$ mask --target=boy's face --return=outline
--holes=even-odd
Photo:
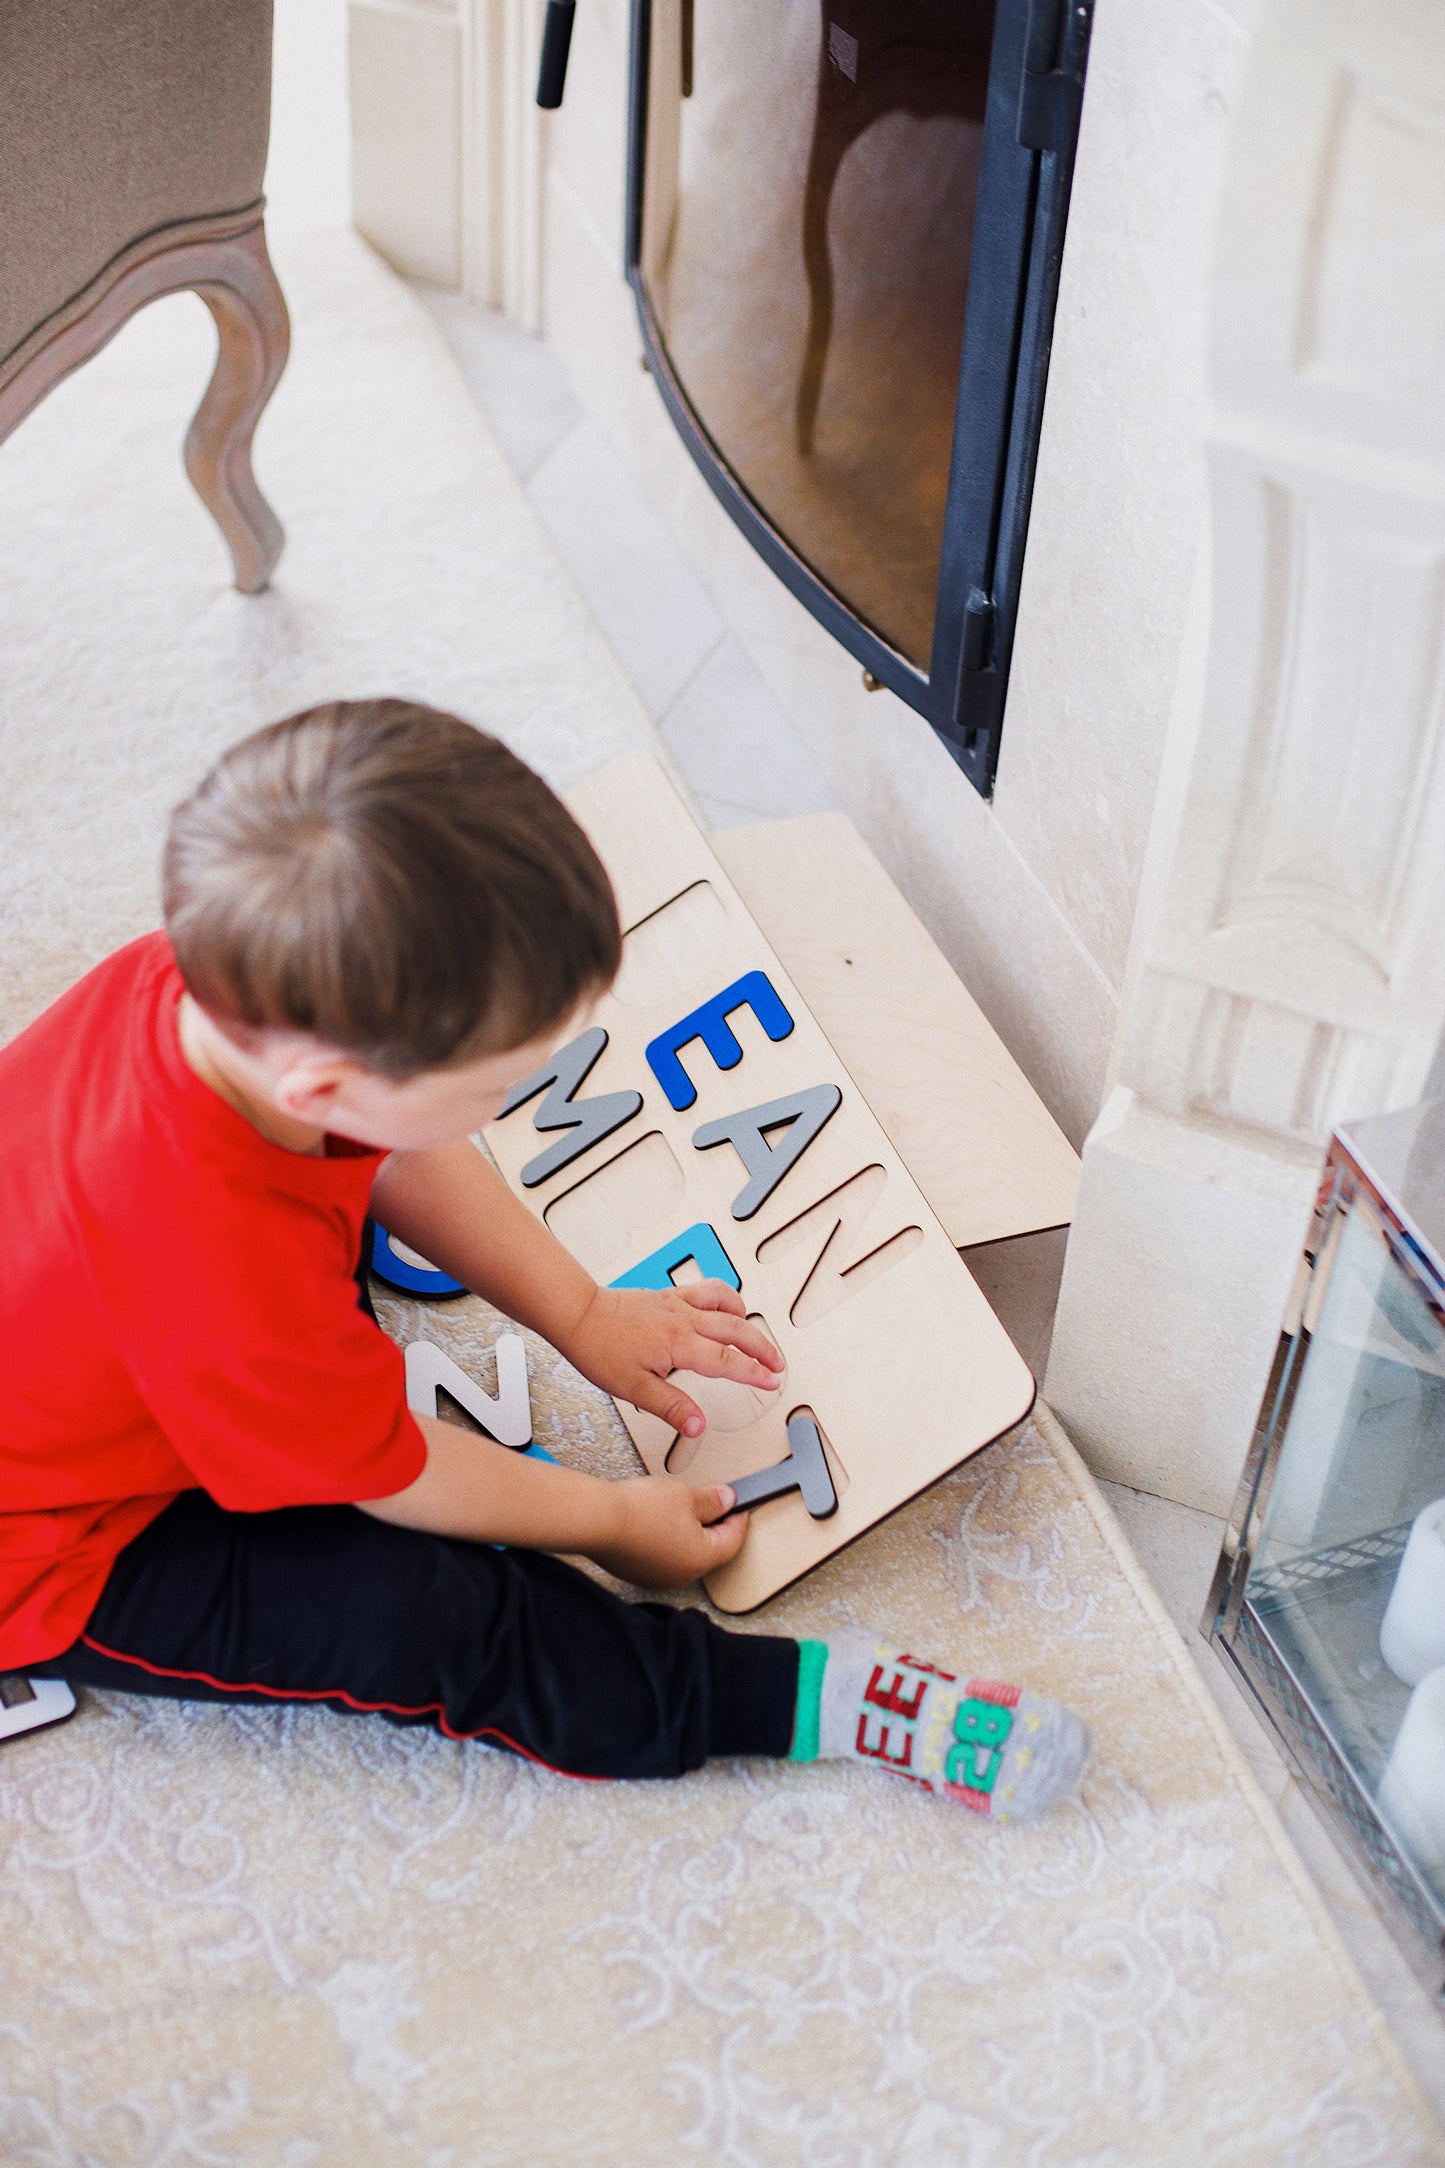
[[[306,1054],[276,1078],[273,1088],[274,1103],[293,1120],[385,1150],[418,1151],[461,1139],[486,1126],[499,1111],[510,1091],[544,1065],[553,1050],[585,1026],[586,1014],[581,1012],[567,1023],[519,1047],[460,1065],[425,1071],[403,1082],[392,1081],[342,1055]]]

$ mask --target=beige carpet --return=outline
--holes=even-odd
[[[225,744],[280,715],[324,698],[394,692],[428,699],[498,730],[560,789],[633,744],[654,743],[649,726],[422,312],[358,239],[337,235],[278,262],[295,318],[292,360],[257,435],[257,472],[288,532],[273,590],[257,598],[235,594],[222,541],[181,471],[180,441],[214,359],[214,330],[199,299],[179,295],[145,310],[94,363],[64,384],[0,451],[0,904],[6,938],[0,957],[0,1034],[7,1033],[119,940],[156,922],[155,860],[166,810]]]
[[[1069,1446],[1047,1420],[990,1451],[751,1622],[794,1632],[874,1620],[908,1644],[981,1671],[1015,1670],[1083,1707],[1100,1743],[1081,1801],[1036,1827],[1000,1832],[863,1771],[718,1766],[678,1786],[578,1787],[502,1755],[321,1712],[218,1712],[92,1696],[72,1725],[0,1748],[0,2161],[44,2168],[482,2168],[535,2161],[626,2168],[690,2161],[825,2168],[1195,2168],[1412,2168],[1445,2156],[1335,1935]],[[219,546],[180,478],[175,444],[206,359],[199,305],[166,305],[0,451],[3,1032],[154,911],[152,865],[163,808],[219,744],[275,712],[328,693],[407,688],[488,719],[564,784],[647,731],[412,302],[355,244],[335,241],[283,266],[297,320],[297,354],[262,443],[262,470],[292,537],[276,594],[251,604],[227,592]],[[539,1436],[562,1457],[620,1471],[631,1454],[612,1407],[532,1341]],[[496,1322],[474,1301],[435,1310],[396,1304],[392,1329],[436,1334],[482,1374]]]

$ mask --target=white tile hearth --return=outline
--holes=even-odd
[[[583,411],[551,349],[499,315],[452,294],[417,284],[415,291],[431,314],[559,554],[660,734],[704,821],[714,829],[836,807],[831,786],[742,644],[730,633],[716,604],[628,464],[599,424]]]
[[[1275,1809],[1385,2017],[1396,2042],[1438,2115],[1445,2121],[1445,2004],[1425,1987],[1402,1953],[1403,1928],[1338,1842],[1308,1786],[1297,1775],[1273,1732],[1226,1662],[1204,1638],[1199,1628],[1226,1525],[1214,1516],[1104,1480],[1099,1485],[1268,1800]]]

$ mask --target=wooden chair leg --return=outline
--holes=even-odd
[[[267,252],[259,203],[244,212],[182,223],[139,239],[0,365],[0,443],[59,382],[100,350],[138,309],[167,293],[192,289],[204,299],[218,327],[219,347],[215,371],[185,440],[185,462],[192,484],[215,519],[231,552],[237,589],[251,594],[265,587],[283,546],[283,529],[256,484],[250,457],[253,432],[286,363],[290,319]]]
[[[266,586],[284,545],[283,528],[255,482],[251,454],[253,432],[284,368],[289,350],[289,321],[284,299],[270,260],[259,224],[222,246],[223,273],[194,285],[216,322],[219,343],[215,370],[186,436],[184,454],[188,476],[222,532],[232,556],[237,589],[255,594]]]
[[[828,214],[832,190],[847,145],[825,100],[829,88],[825,78],[820,86],[805,187],[802,226],[802,247],[809,294],[809,312],[804,352],[795,395],[795,429],[798,451],[805,457],[812,453],[833,322],[834,286],[828,234]]]

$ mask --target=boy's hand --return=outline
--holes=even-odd
[[[700,1436],[707,1425],[695,1401],[670,1379],[671,1372],[684,1370],[775,1391],[785,1364],[765,1333],[747,1321],[742,1296],[719,1280],[707,1280],[662,1291],[597,1288],[561,1352],[597,1386],[655,1415],[689,1437]]]
[[[645,1587],[674,1588],[703,1577],[736,1556],[747,1531],[747,1513],[732,1511],[733,1493],[729,1485],[698,1487],[668,1476],[645,1476],[610,1485],[617,1512],[617,1533],[609,1542],[588,1551],[598,1564],[620,1577]]]
[[[734,1557],[744,1541],[748,1515],[735,1510],[735,1495],[730,1486],[697,1486],[668,1476],[635,1478],[619,1482],[535,1460],[469,1434],[440,1418],[417,1417],[428,1450],[421,1474],[400,1493],[362,1503],[362,1510],[385,1522],[479,1543],[495,1542],[593,1558],[610,1571],[644,1586],[677,1587],[698,1579]]]

